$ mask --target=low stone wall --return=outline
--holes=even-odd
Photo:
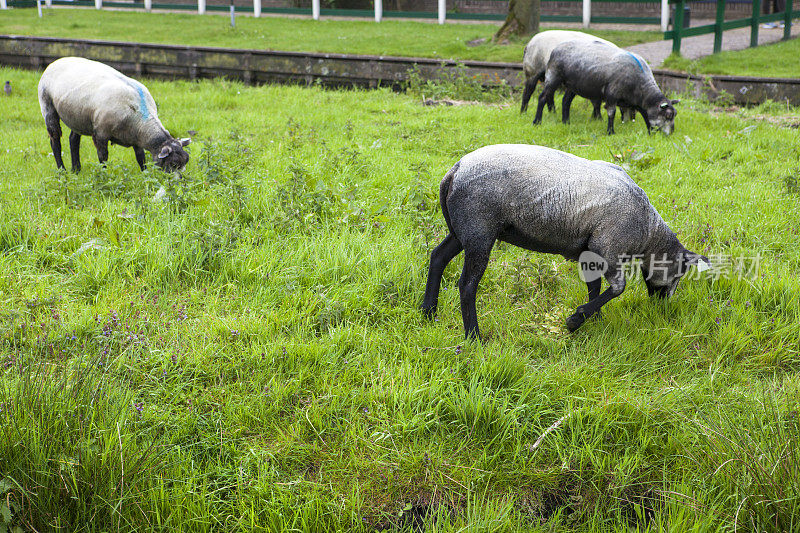
[[[132,76],[191,79],[224,77],[252,84],[267,83],[321,83],[325,85],[369,87],[386,86],[398,87],[406,80],[411,69],[417,69],[422,79],[436,79],[457,69],[486,85],[507,84],[515,87],[523,82],[521,64],[472,61],[455,62],[432,59],[267,51],[68,39],[24,36],[0,35],[0,64],[14,67],[42,69],[59,57],[74,55],[102,61]],[[697,76],[655,69],[656,80],[664,91],[685,92],[698,96],[703,95],[714,98],[727,93],[736,103],[749,104],[760,103],[768,99],[800,105],[800,79],[781,79],[732,76]]]

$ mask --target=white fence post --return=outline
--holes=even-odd
[[[440,25],[445,23],[446,13],[446,0],[438,0],[438,22]]]
[[[5,0],[0,0],[0,9],[8,9],[7,5],[7,1]]]
[[[668,0],[661,0],[661,31],[664,32],[668,31],[669,11],[669,7]]]
[[[591,0],[583,0],[583,28],[589,28],[591,20]]]
[[[320,0],[312,0],[312,18],[315,20],[319,20],[320,16]]]
[[[254,0],[254,16],[258,18],[259,17],[261,16],[261,10],[262,6],[261,4],[261,0]]]
[[[206,0],[198,0],[198,14],[203,15],[201,14],[205,14],[206,10]]]
[[[383,13],[382,2],[382,0],[374,0],[375,17],[375,21],[377,22],[381,22]]]
[[[95,8],[99,10],[100,9],[102,8],[102,0],[95,0]]]
[[[52,6],[52,0],[46,0],[45,3],[45,4],[47,8],[51,8]]]
[[[149,12],[152,10],[152,0],[144,0],[144,6],[146,11]]]

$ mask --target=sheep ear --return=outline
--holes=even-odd
[[[669,102],[673,105],[673,106],[679,103],[680,103],[680,99],[674,99]]]
[[[165,145],[160,152],[157,157],[159,159],[163,159],[170,155],[173,151],[171,146],[167,145]]]
[[[179,140],[180,144],[184,147],[190,144],[191,142],[191,138],[183,138]]]
[[[693,265],[697,266],[699,272],[702,272],[711,269],[711,264],[707,257],[689,251],[685,251],[683,255],[684,271],[688,270],[689,267]]]

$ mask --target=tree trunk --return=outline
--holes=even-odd
[[[509,6],[507,18],[504,23],[494,36],[496,42],[506,41],[511,34],[522,36],[538,33],[539,29],[541,6],[541,0],[509,0]]]

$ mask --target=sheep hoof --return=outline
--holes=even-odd
[[[436,310],[437,310],[436,306],[426,306],[422,305],[421,309],[425,317],[429,320],[433,320],[436,314]]]
[[[465,333],[465,341],[471,341],[483,344],[485,345],[487,341],[481,335],[477,329],[471,329]]]
[[[585,318],[583,314],[579,313],[576,313],[567,318],[566,323],[567,328],[570,332],[574,332],[576,330],[585,322]]]

